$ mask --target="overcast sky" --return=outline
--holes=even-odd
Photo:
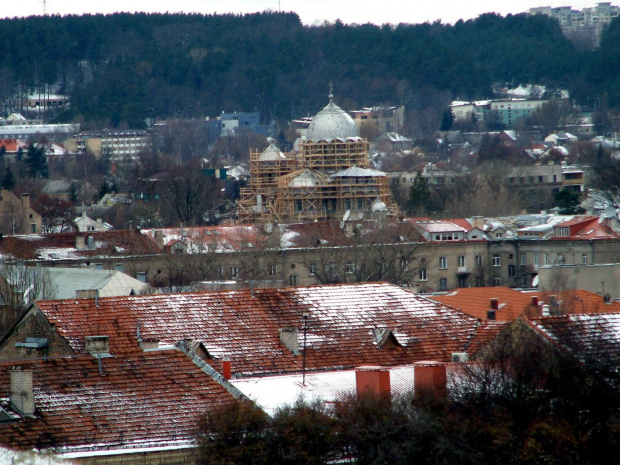
[[[498,0],[428,0],[424,1],[390,0],[279,0],[209,0],[46,0],[47,13],[65,15],[69,14],[131,12],[176,12],[209,14],[218,13],[243,13],[269,10],[296,11],[304,24],[309,25],[320,23],[325,20],[332,21],[339,19],[345,23],[372,23],[379,24],[390,23],[397,24],[401,22],[418,23],[440,19],[445,23],[453,23],[459,19],[470,19],[486,12],[495,12],[503,15],[527,11],[530,7],[541,6],[558,6],[571,5],[576,9],[594,6],[596,1],[538,0],[513,0],[509,2]],[[2,0],[1,17],[40,15],[44,12],[43,0]]]

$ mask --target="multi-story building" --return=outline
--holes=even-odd
[[[598,2],[595,7],[585,8],[581,10],[573,10],[571,6],[555,7],[540,7],[530,8],[529,14],[543,14],[557,19],[564,34],[570,37],[577,32],[591,37],[594,46],[598,46],[603,31],[613,19],[617,18],[620,14],[620,7],[611,4],[611,2]]]
[[[548,100],[532,99],[508,98],[508,99],[478,101],[474,102],[454,101],[450,107],[453,114],[456,120],[460,120],[469,121],[474,120],[488,123],[498,127],[509,128],[513,128],[517,121],[530,117],[535,111],[549,101]]]
[[[147,130],[123,130],[120,131],[86,132],[78,134],[75,140],[69,146],[74,149],[77,153],[84,153],[88,152],[92,153],[95,157],[99,157],[103,154],[115,158],[132,157],[150,148],[151,144],[151,137]]]
[[[54,142],[61,142],[74,136],[79,130],[79,124],[11,124],[13,125],[0,126],[0,139],[13,139],[32,140],[38,137],[43,137]]]

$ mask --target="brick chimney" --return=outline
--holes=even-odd
[[[385,396],[389,398],[391,395],[390,376],[390,372],[387,368],[378,366],[360,366],[355,369],[356,377],[356,387],[358,396],[368,395],[379,396]]]
[[[498,310],[499,308],[499,299],[497,298],[491,298],[490,301],[490,308],[493,310]]]
[[[229,356],[224,356],[222,363],[223,367],[222,368],[222,373],[223,377],[227,380],[230,380],[232,375],[232,370],[231,361]]]
[[[536,307],[538,307],[539,304],[539,300],[538,296],[532,296],[531,299],[531,304]]]
[[[447,396],[447,383],[446,368],[445,363],[433,361],[422,361],[414,364],[414,394],[416,398],[428,398],[445,399]]]
[[[35,411],[35,407],[33,387],[33,370],[12,369],[10,372],[10,404],[25,415],[33,415]]]

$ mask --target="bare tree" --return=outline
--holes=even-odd
[[[215,180],[204,175],[196,162],[185,165],[181,165],[169,171],[163,183],[164,201],[170,208],[176,220],[186,225],[199,225],[214,221],[214,211],[217,204],[217,200],[220,196],[220,191]]]
[[[38,300],[53,299],[56,295],[58,290],[52,282],[49,273],[45,268],[39,267],[28,267],[22,264],[5,264],[0,264],[0,295],[1,305],[3,309],[0,320],[0,336],[4,334],[34,302]]]
[[[409,284],[419,272],[416,259],[420,251],[420,236],[410,225],[396,221],[372,221],[355,225],[350,223],[346,225],[347,231],[332,231],[334,237],[341,234],[339,243],[318,238],[312,247],[308,247],[301,262],[322,284],[333,283],[386,281],[396,284]],[[338,223],[329,223],[332,229],[339,228]]]

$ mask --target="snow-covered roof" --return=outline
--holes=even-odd
[[[50,267],[45,269],[53,289],[55,299],[67,299],[75,297],[77,290],[99,290],[99,297],[120,296],[140,293],[140,291],[146,288],[148,285],[123,273],[118,271],[92,269],[90,268],[70,268]]]
[[[103,454],[112,449],[117,453],[146,452],[153,450],[188,448],[195,445],[195,425],[199,414],[220,405],[235,402],[234,396],[185,355],[176,349],[144,352],[136,350],[131,354],[101,358],[101,372],[97,358],[89,355],[66,358],[56,358],[0,363],[0,407],[11,412],[6,394],[10,393],[10,370],[33,370],[33,387],[35,415],[20,415],[12,421],[0,422],[0,435],[2,444],[19,449],[51,451],[57,454],[82,457]],[[84,335],[101,334],[92,326]]]
[[[356,166],[352,166],[352,167],[345,169],[331,175],[330,177],[334,178],[341,177],[387,177],[386,173],[381,171],[364,168],[361,168]]]
[[[298,373],[285,375],[268,376],[236,379],[231,381],[233,385],[249,398],[253,400],[270,415],[274,414],[278,408],[293,404],[302,397],[306,402],[320,401],[331,403],[341,399],[345,396],[356,392],[356,370],[341,370],[339,371],[317,372],[306,373],[304,385],[302,374]],[[404,366],[387,367],[383,368],[390,373],[391,392],[403,394],[414,391],[414,366],[409,364]]]
[[[283,329],[293,331],[290,340],[298,349],[303,343],[303,327],[307,325],[306,366],[308,370],[330,370],[367,364],[396,365],[431,359],[447,361],[452,352],[465,351],[478,328],[478,320],[409,292],[398,286],[382,283],[340,285],[239,291],[99,298],[97,304],[91,299],[36,302],[39,310],[78,354],[84,351],[84,334],[92,333],[92,321],[96,319],[99,333],[109,335],[110,354],[120,354],[134,350],[138,343],[136,328],[140,321],[140,337],[171,346],[180,341],[193,341],[201,344],[212,359],[210,363],[217,368],[226,354],[230,357],[233,372],[236,376],[300,371],[302,362],[299,351],[284,345],[280,338]],[[378,328],[393,330],[397,343],[389,350],[381,350],[372,332]],[[310,314],[304,324],[304,313]]]

